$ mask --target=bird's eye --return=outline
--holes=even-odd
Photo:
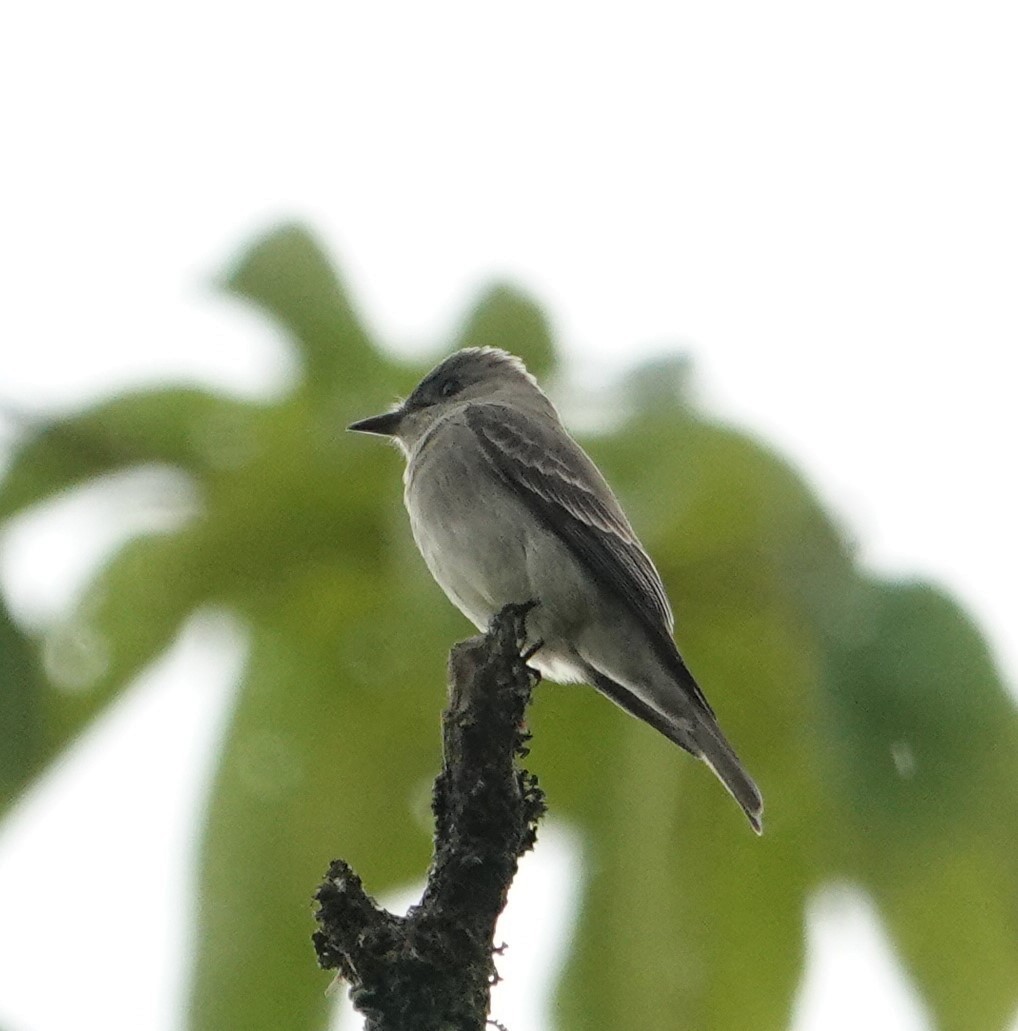
[[[449,378],[444,381],[439,389],[439,393],[442,398],[448,398],[453,396],[463,388],[461,384],[456,378]]]

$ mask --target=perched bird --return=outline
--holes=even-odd
[[[462,349],[446,358],[391,412],[354,423],[349,429],[394,438],[407,459],[404,497],[415,541],[429,569],[452,602],[481,630],[506,603],[539,602],[528,618],[528,633],[540,646],[530,661],[545,676],[557,682],[584,681],[706,763],[742,807],[755,830],[761,832],[762,797],[720,729],[713,710],[680,655],[672,637],[674,618],[660,577],[599,470],[563,426],[558,413],[520,359],[504,351],[488,347]]]

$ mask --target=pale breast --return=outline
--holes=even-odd
[[[560,540],[536,517],[499,477],[478,444],[472,430],[453,416],[439,424],[412,454],[406,470],[404,498],[416,543],[432,575],[456,607],[477,627],[485,630],[492,616],[507,604],[535,600],[540,603],[527,619],[531,639],[545,641],[533,663],[547,676],[561,682],[581,679],[571,642],[577,627],[589,621],[589,580]]]
[[[479,628],[485,627],[493,614],[510,601],[527,600],[532,589],[526,570],[527,529],[517,504],[494,475],[475,443],[471,431],[451,418],[436,426],[411,457],[406,469],[404,498],[415,541],[430,571],[452,602]]]

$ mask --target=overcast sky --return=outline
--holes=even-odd
[[[958,595],[984,628],[1012,685],[1018,678],[1015,458],[1018,247],[1018,17],[1011,3],[591,3],[201,3],[19,4],[0,33],[0,276],[0,404],[27,411],[75,405],[123,386],[173,377],[204,381],[253,395],[278,390],[288,368],[274,329],[209,284],[249,241],[284,218],[306,220],[341,266],[368,322],[393,349],[437,349],[486,282],[507,276],[543,302],[572,369],[597,386],[639,358],[680,347],[692,355],[702,402],[769,441],[803,470],[876,570],[934,578]],[[20,618],[37,627],[55,619],[100,555],[154,514],[124,509],[123,487],[24,523],[0,541],[0,577]],[[187,890],[184,834],[205,782],[182,783],[172,721],[204,719],[209,749],[228,691],[239,634],[217,627],[180,646],[211,685],[201,696],[157,686],[138,693],[135,736],[167,739],[166,807],[180,815],[168,879]],[[66,993],[77,1028],[174,1027],[164,1021],[115,1023],[100,1003],[92,1024],[80,1002],[97,976],[84,969],[79,994],[39,990],[66,976],[24,947],[37,920],[30,909],[12,922],[4,905],[0,1018],[19,1031],[58,1031],[72,1022],[53,1008]],[[62,813],[82,809],[53,786],[0,835],[0,902],[37,897],[23,880],[69,841]],[[823,955],[825,927],[860,934],[879,970],[880,927],[864,900],[818,899],[815,939]],[[808,982],[819,1016],[796,1031],[833,1027],[834,1013],[875,1021],[834,996]],[[106,787],[104,834],[123,828],[131,798]],[[82,750],[74,782],[83,783],[109,743]],[[179,948],[187,926],[168,916],[167,942]],[[165,982],[147,998],[168,999],[180,988]]]

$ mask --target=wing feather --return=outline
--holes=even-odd
[[[670,637],[675,622],[659,574],[637,538],[613,493],[591,460],[566,433],[553,434],[534,419],[523,418],[518,411],[491,404],[468,406],[465,416],[482,449],[502,479],[565,544],[598,581],[622,600],[654,634]]]

